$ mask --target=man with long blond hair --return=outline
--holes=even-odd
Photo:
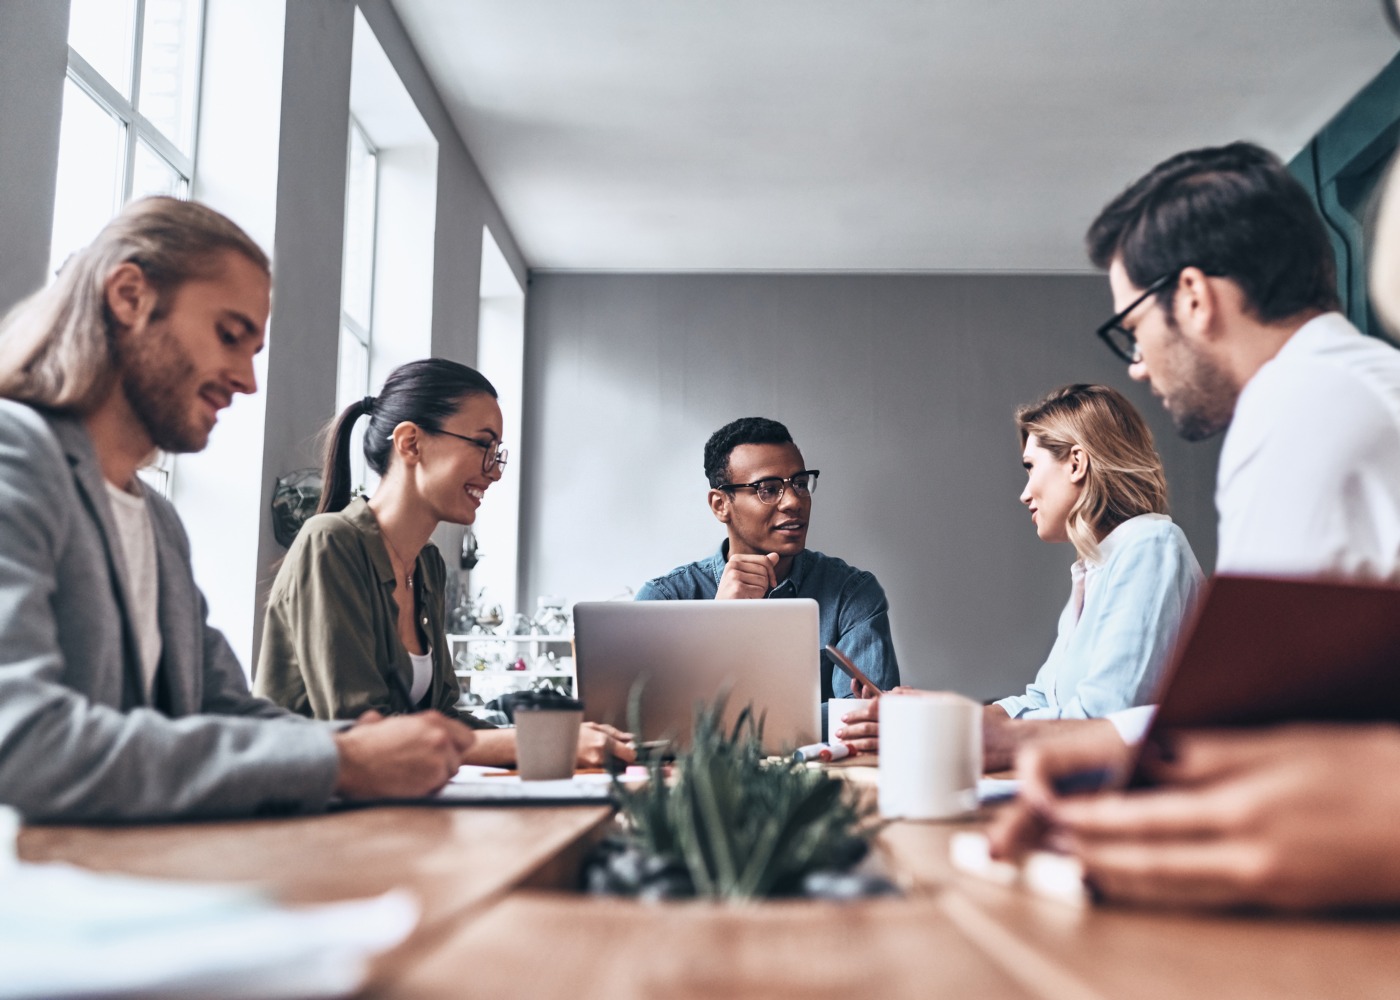
[[[220,413],[237,395],[256,391],[253,357],[261,349],[271,303],[268,257],[235,224],[202,204],[154,197],[133,203],[65,264],[56,281],[15,307],[0,324],[0,801],[34,820],[69,821],[249,815],[321,809],[331,797],[428,794],[447,781],[472,736],[464,726],[431,714],[382,721],[372,715],[345,729],[301,719],[249,694],[246,679],[224,637],[207,624],[204,602],[193,579],[186,537],[172,505],[144,488],[135,472],[157,449],[190,453],[204,448]]]

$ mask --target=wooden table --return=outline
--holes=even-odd
[[[698,998],[976,997],[1015,1000],[1107,1000],[1111,998],[1389,998],[1400,995],[1400,922],[1209,916],[1066,906],[962,875],[948,866],[947,845],[952,832],[981,823],[893,823],[876,845],[907,889],[906,896],[851,905],[787,901],[737,908],[699,903],[646,906],[567,893],[581,857],[609,815],[605,808],[474,807],[364,810],[314,818],[122,828],[38,827],[22,831],[19,851],[26,860],[65,860],[92,868],[148,875],[261,882],[288,902],[338,900],[405,886],[423,898],[425,919],[406,945],[377,962],[366,996],[391,997]]]
[[[566,862],[612,814],[605,805],[562,808],[379,808],[292,819],[113,827],[25,827],[19,838],[19,855],[26,861],[66,861],[92,869],[147,876],[264,883],[286,902],[323,902],[371,896],[397,886],[411,889],[423,903],[422,930],[458,921],[513,889],[536,884],[559,885],[558,865]]]

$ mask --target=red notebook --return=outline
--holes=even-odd
[[[1224,575],[1212,578],[1190,624],[1184,628],[1158,691],[1159,709],[1143,745],[1147,756],[1165,733],[1182,728],[1254,726],[1303,721],[1400,721],[1400,589],[1394,586]]]

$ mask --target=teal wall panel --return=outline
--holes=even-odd
[[[1337,261],[1338,281],[1344,310],[1353,323],[1368,334],[1385,335],[1370,307],[1366,281],[1368,227],[1372,198],[1400,138],[1400,56],[1396,57],[1306,145],[1288,166],[1314,198],[1327,224]]]

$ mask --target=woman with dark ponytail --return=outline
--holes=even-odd
[[[492,731],[455,708],[461,692],[454,672],[445,629],[445,563],[429,537],[440,522],[471,525],[486,491],[501,478],[507,460],[496,390],[480,372],[455,362],[435,358],[404,364],[390,374],[379,395],[349,405],[332,424],[323,470],[324,490],[317,514],[303,526],[280,568],[268,600],[254,691],[301,714],[324,719],[353,719],[370,710],[384,715],[432,709],[481,728],[464,762],[507,765],[515,760],[514,731]],[[610,754],[632,758],[628,737],[611,728],[586,724],[580,741],[580,764],[597,765]],[[368,467],[382,477],[371,498],[352,497],[349,449],[353,428],[367,416],[362,448]]]

